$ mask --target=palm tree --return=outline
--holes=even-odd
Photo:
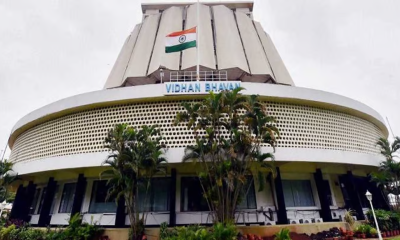
[[[177,113],[175,124],[184,123],[188,129],[192,129],[195,137],[195,142],[193,146],[188,146],[185,150],[183,161],[193,161],[201,166],[198,174],[205,198],[213,215],[214,221],[226,223],[235,220],[236,208],[242,197],[243,193],[247,194],[252,182],[257,179],[261,191],[264,185],[265,178],[264,174],[274,168],[265,161],[274,159],[272,153],[262,153],[261,147],[267,145],[275,146],[276,137],[279,133],[277,128],[273,126],[274,118],[267,115],[266,108],[259,100],[257,96],[244,96],[239,93],[244,88],[238,88],[232,91],[223,91],[218,94],[211,92],[203,101],[191,104],[187,103],[182,103],[183,111]]]
[[[9,187],[13,181],[14,182],[18,177],[18,173],[13,172],[13,163],[8,161],[7,162],[7,159],[0,161],[0,202],[2,202],[8,198],[9,194]]]
[[[114,128],[109,131],[105,140],[106,146],[110,151],[108,158],[104,161],[103,165],[107,165],[111,168],[100,173],[102,178],[108,178],[107,184],[109,188],[107,198],[116,197],[116,201],[122,197],[125,199],[125,203],[127,208],[133,235],[133,239],[142,239],[144,232],[144,225],[146,221],[147,213],[139,214],[144,209],[139,209],[138,197],[139,193],[139,187],[144,186],[145,190],[145,201],[152,177],[159,172],[164,170],[163,165],[167,160],[163,157],[164,147],[161,141],[160,131],[154,126],[143,126],[138,130],[131,127],[126,124],[117,124]]]
[[[400,201],[399,195],[400,193],[400,163],[394,159],[397,158],[396,154],[400,148],[400,138],[396,136],[391,144],[386,138],[381,138],[377,141],[377,145],[380,149],[381,155],[385,157],[385,160],[380,163],[379,169],[377,173],[372,173],[372,181],[376,182],[378,187],[385,193],[385,198],[390,206],[390,204],[387,195],[392,193],[395,197],[395,207],[397,208]]]
[[[378,145],[380,149],[380,153],[387,159],[385,160],[394,160],[395,156],[396,158],[395,154],[400,148],[400,139],[399,137],[395,137],[393,142],[391,145],[387,138],[379,138],[377,145]]]

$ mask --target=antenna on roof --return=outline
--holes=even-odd
[[[388,124],[390,130],[393,137],[394,139],[395,137],[395,136],[391,127],[390,123],[388,119],[388,117],[386,117],[386,120]]]

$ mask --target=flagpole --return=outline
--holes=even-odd
[[[197,0],[197,16],[196,33],[196,40],[197,58],[197,67],[196,69],[197,81],[200,81],[200,64],[199,47],[200,44],[199,39],[199,21],[200,9],[199,0]]]

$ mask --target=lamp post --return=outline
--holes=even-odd
[[[379,239],[380,240],[382,240],[381,232],[380,231],[376,217],[373,206],[372,201],[372,194],[367,190],[366,194],[365,195],[368,200],[370,204],[374,219],[376,226],[377,231]]]

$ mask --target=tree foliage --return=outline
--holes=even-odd
[[[265,146],[273,147],[267,151],[275,151],[275,144],[279,131],[273,124],[275,119],[267,114],[266,106],[260,101],[256,95],[246,96],[240,94],[242,88],[238,88],[232,91],[224,91],[217,94],[211,92],[203,101],[194,103],[182,103],[184,110],[177,113],[175,124],[185,124],[187,128],[192,130],[195,137],[194,145],[186,147],[183,162],[192,161],[201,166],[198,174],[205,198],[212,213],[214,221],[227,223],[235,220],[236,207],[247,192],[254,178],[259,184],[259,191],[263,189],[265,181],[265,173],[274,169],[268,160],[273,160],[274,156],[272,152],[267,152]]]
[[[106,146],[110,151],[108,158],[103,164],[112,167],[101,173],[101,177],[108,179],[107,184],[109,187],[107,198],[116,197],[116,201],[122,197],[125,201],[130,221],[132,231],[134,239],[141,239],[144,231],[144,224],[146,220],[147,213],[140,214],[138,199],[139,188],[145,188],[145,202],[150,185],[151,180],[154,175],[164,170],[164,164],[167,160],[163,157],[164,147],[161,142],[162,138],[158,129],[154,126],[142,126],[141,129],[136,129],[125,124],[117,124],[113,129],[109,130],[108,134],[105,140]]]
[[[0,161],[0,202],[2,202],[8,199],[13,194],[9,192],[9,188],[12,182],[14,182],[18,177],[17,173],[14,172],[12,168],[13,168],[13,163],[8,161],[7,159],[2,160],[4,161]]]
[[[383,190],[384,196],[389,206],[391,205],[395,208],[399,208],[400,198],[399,199],[400,189],[400,163],[396,160],[398,152],[400,148],[400,138],[396,136],[394,140],[391,144],[386,138],[380,138],[377,142],[377,146],[379,146],[381,155],[385,157],[385,160],[381,162],[379,167],[378,172],[371,174],[373,181]],[[390,200],[388,194],[393,194],[394,199]]]

